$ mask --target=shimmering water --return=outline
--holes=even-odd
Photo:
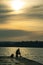
[[[21,55],[26,58],[36,61],[43,64],[43,48],[27,48],[21,47],[23,48],[19,47],[21,52]],[[0,47],[0,56],[4,56],[3,55],[5,56],[9,56],[13,53],[15,57],[15,53],[18,47]]]

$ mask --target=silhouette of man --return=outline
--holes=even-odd
[[[18,48],[16,51],[16,57],[18,57],[18,55],[21,57],[20,49]]]

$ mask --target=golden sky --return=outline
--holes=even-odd
[[[6,41],[7,40],[7,41],[22,41],[22,40],[43,40],[43,0],[0,0],[0,41]],[[12,34],[10,35],[11,32]],[[9,33],[7,33],[9,31]],[[18,34],[18,35],[15,35]],[[4,39],[3,39],[4,36]],[[6,31],[7,31],[7,32]],[[14,33],[13,33],[14,32]],[[17,33],[16,32],[17,32]],[[6,34],[6,35],[5,34]],[[13,34],[13,35],[12,34]],[[5,36],[4,35],[5,35]]]

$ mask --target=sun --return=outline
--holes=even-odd
[[[16,11],[21,9],[22,7],[23,9],[24,2],[21,0],[12,0],[11,2],[11,6],[13,10],[17,10]]]

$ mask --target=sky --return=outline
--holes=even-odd
[[[0,41],[43,41],[43,0],[0,0]]]

